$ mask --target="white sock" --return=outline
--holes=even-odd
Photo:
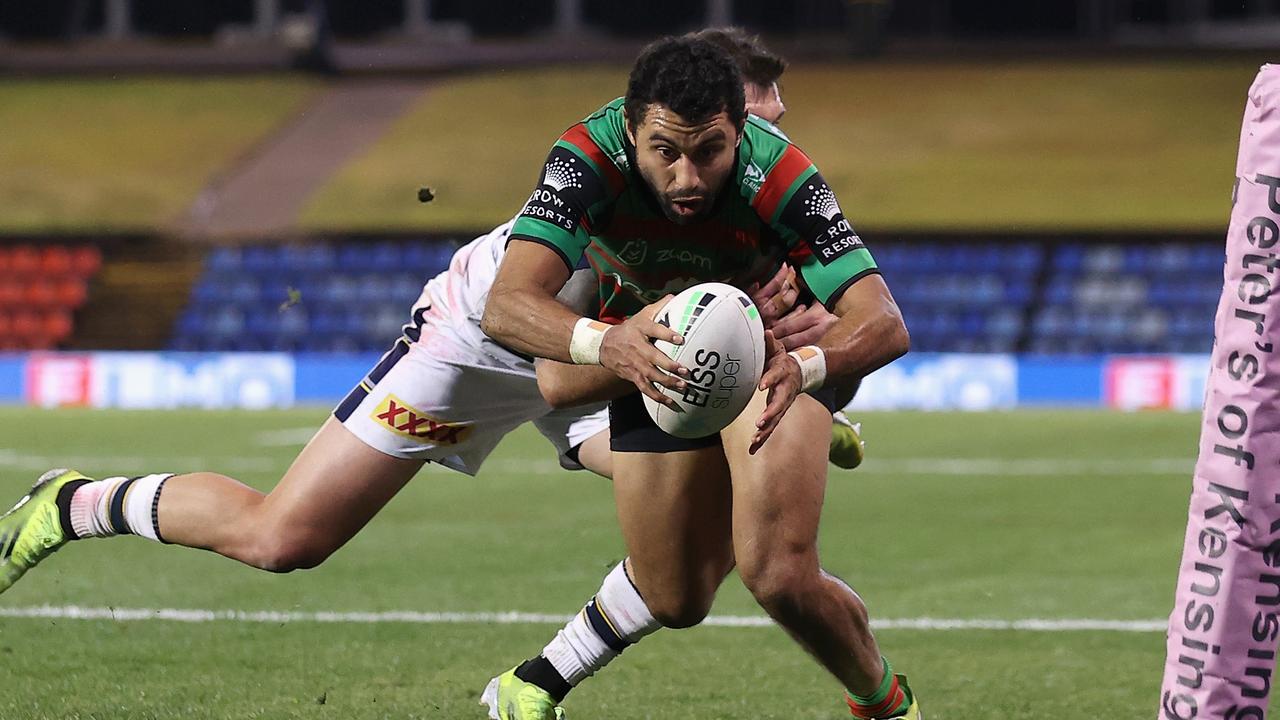
[[[88,483],[75,490],[70,502],[70,516],[72,528],[78,538],[107,537],[119,534],[133,534],[153,540],[163,542],[158,529],[157,507],[160,491],[164,483],[173,474],[155,474],[135,478],[113,477]]]
[[[606,577],[598,593],[573,620],[568,623],[544,649],[542,654],[571,687],[593,674],[611,661],[627,647],[659,628],[660,624],[655,620],[625,571],[624,563],[619,563]]]

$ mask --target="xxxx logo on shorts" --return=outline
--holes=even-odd
[[[437,420],[409,406],[394,395],[390,395],[372,412],[371,417],[378,423],[393,432],[414,439],[433,442],[442,445],[454,445],[466,439],[471,428],[465,425],[455,425]]]

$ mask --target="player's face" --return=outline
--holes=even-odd
[[[744,86],[747,111],[776,125],[779,123],[786,110],[781,98],[777,83],[772,83],[768,86],[755,83],[747,82]]]
[[[629,138],[635,147],[638,170],[656,197],[668,219],[678,224],[686,224],[707,217],[734,167],[736,147],[740,139],[739,131],[724,112],[698,123],[690,123],[662,103],[650,106],[634,134],[628,129]]]

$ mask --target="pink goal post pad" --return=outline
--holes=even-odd
[[[1169,619],[1166,656],[1158,716],[1164,720],[1259,720],[1264,719],[1276,664],[1277,639],[1280,634],[1280,271],[1280,81],[1280,65],[1264,65],[1249,91],[1242,126],[1231,215],[1226,240],[1223,292],[1215,316],[1215,338],[1174,608]]]

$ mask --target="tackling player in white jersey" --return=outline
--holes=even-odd
[[[605,405],[554,410],[539,391],[533,361],[494,342],[480,330],[480,319],[506,244],[508,224],[458,249],[448,270],[427,283],[402,336],[321,427],[271,492],[265,494],[228,476],[209,472],[92,479],[71,470],[50,470],[0,523],[0,593],[69,540],[132,534],[167,543],[209,550],[272,573],[315,567],[347,542],[429,461],[474,475],[503,436],[524,422],[533,422],[556,448],[565,468],[586,467],[606,477],[611,473]],[[765,315],[786,312],[796,300],[794,283],[783,273],[755,294]],[[825,332],[826,318],[799,308],[781,322],[801,345],[809,334]],[[784,111],[772,80],[747,89],[759,115],[775,121]],[[854,434],[844,431],[846,455],[860,461],[861,448]]]

